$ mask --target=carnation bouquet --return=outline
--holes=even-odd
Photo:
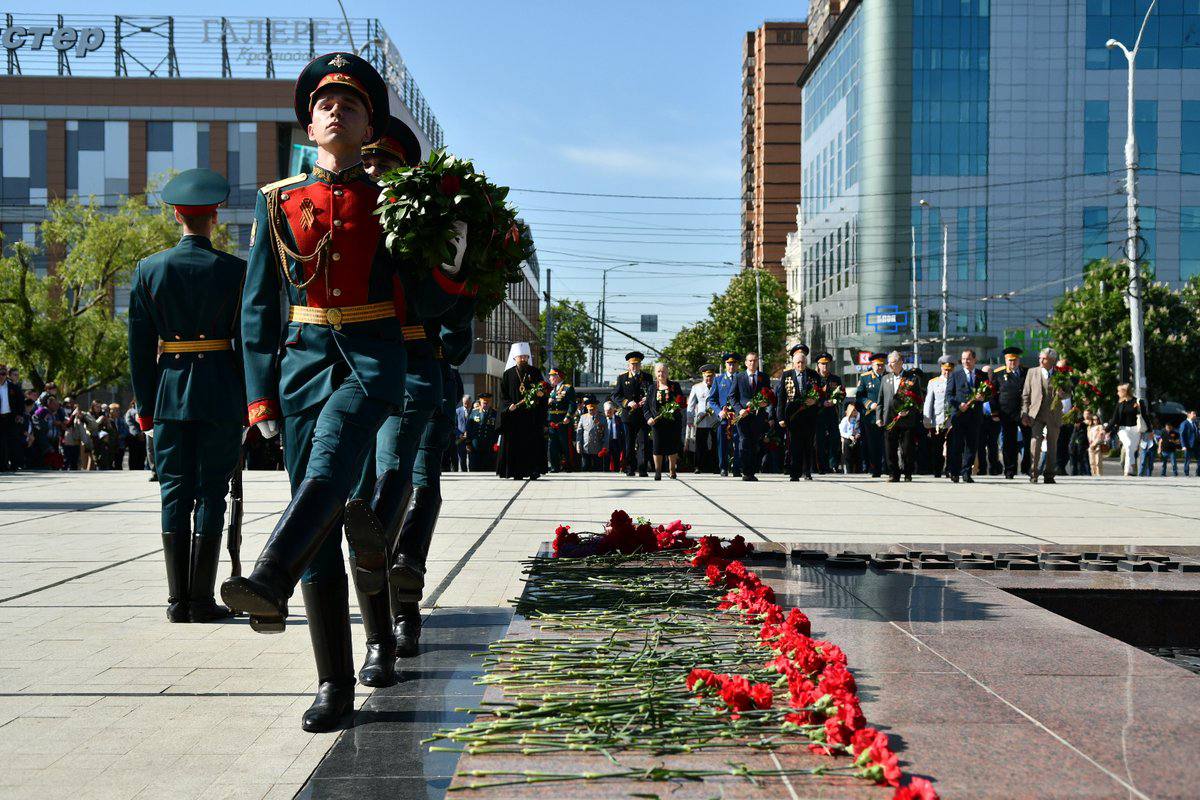
[[[682,396],[676,396],[672,398],[668,398],[659,403],[659,412],[656,416],[656,419],[675,419],[684,402]]]
[[[532,243],[528,229],[517,217],[516,210],[507,202],[508,188],[495,185],[468,160],[458,158],[439,148],[423,163],[387,173],[379,179],[381,193],[377,210],[384,235],[384,244],[392,255],[424,274],[454,259],[457,221],[467,223],[467,242],[462,264],[468,287],[476,293],[476,317],[483,320],[506,297],[507,285],[521,280],[521,264],[532,255]]]
[[[915,382],[911,379],[901,378],[899,390],[893,405],[895,413],[892,419],[886,426],[887,431],[893,430],[903,418],[910,416],[914,411],[920,414],[922,398],[916,388]]]
[[[980,382],[971,395],[968,400],[961,404],[959,411],[966,412],[975,404],[982,404],[990,401],[994,395],[994,385],[989,381],[985,381]]]
[[[744,408],[744,413],[746,416],[757,413],[764,409],[775,402],[775,392],[768,386],[763,386],[758,393],[751,397]]]
[[[531,408],[533,408],[541,398],[545,397],[550,385],[543,381],[539,381],[526,389],[519,404]]]

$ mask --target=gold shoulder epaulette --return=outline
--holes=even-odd
[[[265,194],[273,190],[304,181],[308,177],[307,173],[300,173],[263,186],[260,190]]]

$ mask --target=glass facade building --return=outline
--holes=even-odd
[[[1150,0],[1005,0],[863,0],[849,2],[803,74],[803,189],[795,247],[799,263],[796,298],[803,306],[801,339],[837,353],[843,365],[860,350],[912,349],[912,281],[917,278],[917,332],[925,365],[940,355],[942,263],[949,286],[947,330],[956,347],[969,344],[988,356],[1011,344],[1035,349],[1047,336],[1040,323],[1064,289],[1079,282],[1090,260],[1121,255],[1125,231],[1123,182],[1126,123],[1126,61],[1103,46],[1110,37],[1132,45]],[[1139,144],[1140,221],[1156,277],[1174,284],[1200,273],[1200,0],[1159,0],[1139,54],[1134,122]]]

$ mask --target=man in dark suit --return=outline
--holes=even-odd
[[[632,477],[636,469],[640,477],[647,477],[648,461],[650,457],[649,427],[646,423],[645,406],[652,384],[652,378],[640,368],[645,355],[637,350],[626,354],[628,369],[618,377],[611,399],[614,404],[621,408],[621,420],[625,429],[624,451],[626,455],[625,474]],[[639,441],[641,445],[639,455]]]
[[[971,472],[979,442],[983,403],[974,399],[979,388],[986,380],[986,376],[976,368],[976,355],[973,349],[965,349],[961,355],[961,368],[951,372],[947,379],[945,399],[945,407],[950,426],[950,439],[948,447],[948,470],[952,481],[958,483],[960,476],[965,483],[974,483]]]
[[[741,445],[736,422],[732,409],[732,400],[733,388],[737,378],[737,355],[730,352],[723,355],[724,372],[715,378],[707,399],[708,408],[719,421],[716,434],[719,469],[722,477],[727,477],[731,468],[735,477],[741,477]]]
[[[919,373],[914,370],[904,370],[902,357],[894,350],[888,357],[888,373],[882,378],[879,404],[874,422],[877,428],[884,431],[889,473],[888,482],[899,482],[902,473],[905,481],[911,481],[915,463],[915,437],[922,420],[922,403]],[[899,409],[899,400],[904,393],[910,393],[911,407],[904,410]]]
[[[816,400],[808,396],[810,390],[818,385],[818,375],[807,366],[808,346],[797,344],[788,350],[792,360],[792,368],[782,373],[777,383],[776,390],[775,417],[787,436],[790,481],[798,481],[801,476],[806,480],[812,480],[812,471],[815,460],[815,429],[819,412]]]
[[[616,406],[610,401],[605,403],[604,410],[604,423],[607,429],[607,456],[601,463],[602,470],[613,472],[620,471],[622,467],[622,459],[624,452],[625,427],[618,414]]]
[[[752,352],[747,354],[745,361],[746,371],[736,375],[731,400],[741,440],[742,456],[742,481],[757,481],[756,475],[761,457],[759,447],[761,440],[767,429],[767,408],[772,402],[766,398],[759,408],[752,410],[748,407],[752,399],[759,395],[765,390],[770,393],[769,377],[760,370],[758,354]]]
[[[1002,456],[1005,479],[1013,479],[1017,471],[1019,449],[1021,472],[1029,472],[1029,450],[1030,430],[1021,421],[1022,394],[1027,370],[1019,363],[1023,350],[1018,347],[1009,347],[1004,349],[1005,366],[993,372],[997,396],[991,402],[993,418],[999,423],[1002,441]],[[1018,429],[1022,433],[1018,438]]]
[[[24,402],[19,385],[10,380],[6,365],[0,364],[0,471],[15,471],[20,461],[20,444],[19,431],[24,422]]]

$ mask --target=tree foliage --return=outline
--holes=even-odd
[[[744,270],[733,278],[722,295],[714,295],[709,305],[707,318],[678,332],[662,352],[673,376],[696,376],[699,367],[706,362],[718,362],[723,353],[732,351],[740,356],[757,348],[757,322],[755,270]],[[787,322],[792,305],[784,284],[765,270],[758,270],[762,320],[763,369],[771,373],[785,362],[784,348],[787,334]]]
[[[149,208],[142,197],[130,197],[115,209],[104,209],[93,201],[52,200],[41,228],[46,248],[63,255],[46,275],[38,275],[34,266],[37,251],[23,243],[12,244],[11,255],[0,258],[0,356],[19,367],[39,391],[47,381],[54,381],[63,394],[79,394],[127,381],[127,338],[124,319],[113,314],[116,287],[127,285],[138,260],[177,243],[180,228],[167,208]],[[213,233],[216,247],[228,246],[223,226]]]
[[[599,342],[595,326],[582,302],[564,299],[553,303],[554,345],[553,349],[554,365],[562,369],[566,380],[572,383],[577,383],[579,373],[587,367],[590,350]],[[542,342],[549,341],[546,328],[546,314],[544,309],[541,315],[539,328]]]
[[[1072,366],[1083,371],[1102,391],[1105,405],[1111,406],[1120,377],[1120,351],[1130,341],[1130,319],[1124,299],[1128,283],[1127,266],[1104,259],[1090,264],[1083,284],[1066,291],[1056,304],[1048,323],[1053,344]],[[1200,389],[1200,335],[1196,331],[1196,320],[1200,314],[1200,279],[1194,277],[1179,291],[1153,279],[1148,267],[1143,269],[1143,304],[1147,376],[1151,398],[1195,402]]]

